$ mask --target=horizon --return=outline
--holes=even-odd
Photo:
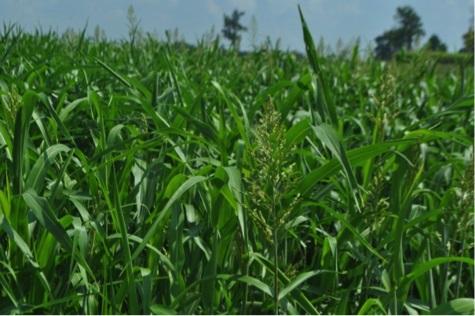
[[[5,24],[14,23],[29,33],[35,30],[52,30],[60,34],[64,33],[67,29],[82,30],[87,25],[87,35],[92,36],[97,25],[103,30],[108,40],[117,40],[126,39],[128,35],[127,18],[128,7],[132,5],[139,20],[141,29],[157,36],[161,39],[165,38],[165,31],[177,29],[180,35],[187,43],[194,44],[213,29],[216,35],[221,35],[223,14],[229,14],[235,9],[246,12],[241,21],[249,29],[242,34],[241,51],[252,50],[253,45],[264,43],[268,36],[273,44],[279,40],[281,49],[293,51],[304,52],[304,46],[296,4],[300,4],[316,42],[323,38],[327,49],[338,51],[338,46],[345,47],[354,43],[359,39],[362,47],[374,47],[374,38],[395,25],[393,18],[397,6],[411,5],[421,18],[425,32],[419,43],[423,45],[432,34],[436,34],[447,46],[449,52],[458,51],[462,46],[462,36],[468,29],[473,18],[473,3],[469,0],[421,0],[416,2],[405,0],[377,1],[373,0],[338,1],[322,0],[309,1],[301,0],[279,0],[275,1],[240,0],[201,0],[197,1],[175,0],[161,1],[143,0],[135,1],[125,0],[96,2],[92,0],[85,0],[78,3],[72,1],[46,0],[37,1],[31,0],[3,0],[0,4],[0,21]],[[249,30],[253,19],[256,21],[254,31]],[[442,18],[446,19],[440,24]]]

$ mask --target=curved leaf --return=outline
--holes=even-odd
[[[430,311],[430,315],[474,315],[474,311],[475,301],[473,298],[459,298],[453,300],[449,302],[438,306]]]
[[[280,300],[297,287],[308,279],[318,274],[318,272],[316,271],[308,271],[310,272],[305,272],[300,274],[295,278],[284,288],[279,292],[278,299]]]
[[[198,183],[205,181],[208,178],[201,176],[192,176],[183,183],[174,193],[168,201],[145,235],[142,242],[134,252],[132,256],[133,261],[147,245],[147,244],[154,234],[155,234],[159,224],[170,212],[171,206],[187,191],[192,187]]]
[[[378,308],[383,314],[387,314],[387,313],[383,305],[379,299],[375,298],[368,298],[358,312],[358,315],[365,315],[369,314],[368,312],[374,307]]]

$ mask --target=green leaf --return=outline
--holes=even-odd
[[[255,287],[264,293],[272,297],[273,296],[272,293],[271,289],[268,285],[257,279],[247,275],[245,276],[239,277],[237,280],[239,281]]]
[[[406,138],[395,140],[384,142],[386,143],[373,144],[350,150],[346,152],[348,160],[353,167],[365,163],[369,159],[385,153],[393,153],[392,149],[398,146],[415,144],[424,141],[432,140],[438,138],[438,135],[432,135],[424,139],[418,138]],[[333,158],[322,166],[315,169],[309,173],[297,184],[296,191],[301,193],[303,195],[308,194],[316,184],[325,179],[337,174],[341,167],[342,166],[336,158]]]
[[[6,218],[0,212],[0,229],[1,229],[11,238],[34,268],[38,268],[40,267],[35,258],[32,252],[27,244],[23,239],[9,224]]]
[[[301,306],[305,313],[313,315],[320,314],[303,292],[298,289],[288,294],[293,300]],[[266,269],[272,274],[274,270],[273,268],[274,264],[268,259],[258,253],[250,252],[248,257],[255,259]],[[287,283],[287,284],[291,282],[289,278],[282,272],[278,269],[278,276],[281,283]]]
[[[320,60],[319,60],[313,39],[303,15],[299,4],[298,8],[302,26],[303,34],[307,56],[312,69],[317,77],[318,94],[321,100],[321,104],[323,107],[324,120],[332,123],[332,125],[336,127],[338,123],[335,105],[334,103],[332,94],[320,66]]]
[[[66,232],[61,225],[48,204],[47,200],[41,197],[39,197],[35,191],[31,189],[29,189],[22,195],[25,202],[31,209],[33,213],[40,223],[43,226],[49,231],[67,252],[72,253],[72,242],[70,238]]]
[[[249,137],[248,132],[250,130],[246,112],[241,103],[240,105],[241,111],[241,115],[239,115],[236,109],[234,104],[227,95],[231,95],[231,93],[224,90],[224,89],[217,81],[212,81],[212,84],[218,91],[222,97],[232,116],[239,132],[243,140],[247,143],[249,143]],[[234,99],[238,99],[235,96]]]
[[[170,198],[177,190],[186,180],[187,179],[186,175],[180,173],[176,175],[171,179],[166,188],[164,195],[165,198]]]
[[[84,103],[85,104],[87,104],[87,98],[85,97],[81,98],[79,98],[73,101],[63,108],[60,111],[57,117],[58,117],[61,122],[63,122],[67,120],[70,115],[74,110],[76,107]]]
[[[468,264],[474,266],[474,260],[470,258],[466,257],[438,257],[440,258],[435,258],[428,261],[416,264],[412,271],[408,274],[402,279],[401,286],[407,290],[407,288],[410,284],[413,281],[427,272],[431,269],[439,265],[448,263],[453,262],[459,262]]]
[[[151,306],[150,307],[151,312],[155,315],[175,315],[177,314],[176,311],[170,308],[163,305],[155,304]]]
[[[115,77],[128,88],[132,88],[132,84],[124,77],[117,72],[108,65],[102,61],[96,58],[96,61],[105,69]]]
[[[475,301],[473,298],[458,298],[444,304],[442,304],[431,310],[429,314],[434,315],[474,315],[474,311]]]
[[[168,201],[145,235],[142,242],[134,252],[132,256],[132,260],[135,260],[140,253],[146,246],[148,242],[153,236],[156,232],[156,230],[163,219],[170,213],[171,207],[182,195],[192,187],[198,183],[205,181],[208,178],[201,176],[192,176],[181,185],[174,193]]]
[[[44,273],[40,270],[40,266],[37,261],[28,245],[24,240],[11,226],[3,215],[4,214],[0,213],[0,231],[4,231],[8,237],[12,240],[26,258],[33,268],[37,269],[37,274],[44,289],[49,295],[52,292],[51,287]]]
[[[367,299],[358,312],[358,315],[366,315],[375,307],[379,309],[382,313],[383,314],[387,314],[387,312],[384,307],[384,306],[379,299],[375,298],[370,298],[368,299]]]
[[[322,124],[314,128],[316,136],[320,139],[325,146],[329,148],[332,153],[340,163],[344,171],[348,181],[357,210],[361,211],[360,210],[360,204],[358,190],[358,185],[349,161],[345,150],[337,135],[331,126],[327,124]]]
[[[49,166],[58,154],[62,152],[67,152],[71,149],[64,145],[60,144],[56,144],[49,147],[42,153],[35,163],[28,176],[25,185],[26,189],[32,189],[36,192],[40,192],[43,188],[45,183],[45,175]]]
[[[246,229],[243,207],[242,206],[242,194],[241,175],[239,169],[233,166],[234,167],[226,167],[224,168],[229,178],[228,182],[228,186],[232,193],[237,203],[235,203],[235,211],[238,218],[239,223],[242,235],[243,236],[247,236]]]
[[[308,271],[310,272],[305,272],[300,274],[295,278],[284,288],[279,292],[278,299],[279,300],[283,299],[285,296],[297,287],[308,279],[318,274],[318,272],[316,271]]]
[[[301,142],[305,137],[308,131],[311,128],[309,119],[303,119],[296,124],[291,127],[286,133],[286,138],[287,146],[290,148],[295,145]]]
[[[13,194],[19,194],[22,192],[23,180],[23,167],[25,156],[24,154],[25,140],[28,134],[31,116],[32,116],[34,106],[38,98],[37,94],[29,90],[28,90],[22,98],[22,104],[17,113],[15,120],[15,130],[13,140],[13,169],[14,171],[12,179],[13,185]]]
[[[323,207],[325,211],[329,213],[333,217],[339,220],[343,225],[346,228],[353,234],[358,241],[362,244],[373,254],[384,262],[387,262],[386,258],[385,258],[374,248],[371,245],[353,226],[352,224],[347,221],[344,215],[339,213],[331,208],[321,203],[310,202],[306,202],[305,204],[311,206],[311,205]]]
[[[1,148],[5,147],[6,155],[9,160],[12,160],[12,154],[13,144],[9,133],[7,129],[1,121],[0,122],[0,148]]]

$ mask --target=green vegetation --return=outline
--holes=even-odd
[[[447,47],[446,44],[443,43],[437,35],[434,34],[430,36],[427,42],[424,47],[426,50],[433,51],[445,52],[447,51]]]
[[[467,32],[463,34],[462,38],[463,40],[464,45],[460,52],[471,53],[473,56],[474,52],[474,32],[473,23],[473,19],[472,17],[472,22]]]
[[[468,69],[473,68],[474,62],[474,55],[460,52],[456,53],[450,53],[439,51],[422,50],[418,52],[401,51],[395,54],[395,59],[399,64],[411,63],[411,67],[419,61],[422,62],[429,60],[431,60],[439,65],[446,64],[450,66],[449,69],[459,68]]]
[[[458,54],[444,54],[447,50],[447,46],[436,34],[432,34],[424,45],[420,46],[419,40],[425,33],[421,19],[412,7],[408,6],[397,7],[394,19],[397,22],[397,26],[383,33],[375,38],[376,47],[374,49],[374,56],[382,60],[389,60],[395,57],[400,60],[402,55],[417,55],[421,53],[426,54],[432,52],[436,58],[445,63],[456,63],[463,59],[470,59],[473,65],[474,44],[473,35],[473,17],[468,31],[462,35],[463,45]],[[419,46],[417,50],[413,49]]]
[[[269,47],[246,54],[220,48],[219,40],[202,40],[194,47],[170,40],[162,42],[132,29],[128,43],[85,38],[85,32],[60,37],[55,32],[28,34],[6,26],[0,37],[0,313],[156,314],[251,313],[327,314],[452,313],[473,314],[474,264],[473,211],[473,65],[466,64],[441,70],[438,61],[427,56],[401,64],[361,58],[357,45],[349,58],[319,56],[302,16],[307,59]]]

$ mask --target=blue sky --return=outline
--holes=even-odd
[[[214,25],[217,32],[222,28],[223,13],[228,13],[237,8],[246,12],[241,21],[247,26],[254,15],[257,21],[257,41],[263,41],[268,35],[272,40],[281,39],[281,48],[303,50],[303,42],[297,8],[297,3],[301,4],[309,26],[316,41],[322,36],[326,43],[334,47],[339,37],[345,44],[360,37],[363,45],[367,45],[378,35],[394,25],[393,15],[397,6],[411,5],[421,17],[426,33],[425,40],[432,33],[437,34],[448,46],[449,50],[458,50],[462,44],[461,36],[467,30],[471,20],[473,9],[473,0],[290,0],[111,0],[0,0],[0,22],[16,22],[29,31],[40,26],[44,29],[52,28],[58,31],[64,31],[68,26],[80,30],[88,20],[90,35],[96,25],[101,25],[109,38],[125,38],[127,34],[127,8],[132,3],[143,29],[163,36],[165,30],[177,28],[187,41],[195,42]],[[249,34],[244,34],[242,42],[243,48],[248,48],[251,41]]]

